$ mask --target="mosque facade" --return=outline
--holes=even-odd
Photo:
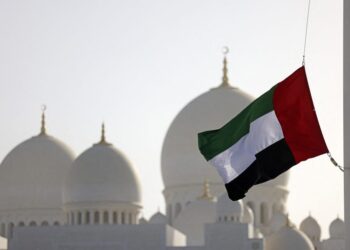
[[[287,202],[289,173],[287,172],[275,179],[252,188],[242,200],[233,202],[229,199],[219,176],[200,154],[197,148],[197,133],[219,127],[237,114],[254,99],[238,88],[230,86],[227,75],[227,63],[225,57],[222,84],[202,94],[187,104],[173,120],[165,137],[161,157],[161,172],[165,188],[163,192],[166,206],[166,215],[159,211],[147,220],[140,216],[142,209],[141,186],[137,173],[124,154],[107,140],[103,125],[100,140],[77,157],[72,152],[67,145],[46,132],[45,117],[43,112],[40,133],[19,144],[4,158],[0,166],[0,249],[19,250],[120,250],[214,250],[218,249],[257,250],[345,250],[345,224],[339,217],[333,221],[329,228],[330,239],[321,239],[321,229],[316,219],[310,215],[302,221],[299,227],[288,218]]]

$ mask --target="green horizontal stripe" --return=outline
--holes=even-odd
[[[276,86],[275,86],[255,100],[242,111],[235,117],[221,128],[216,130],[206,131],[198,134],[198,139],[199,149],[206,159],[209,160],[227,149],[233,145],[238,141],[245,135],[249,133],[250,123],[269,112],[273,111],[273,97],[274,91]]]

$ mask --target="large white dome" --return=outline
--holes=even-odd
[[[207,179],[212,183],[222,183],[221,179],[214,168],[207,163],[204,158],[199,152],[197,144],[197,134],[202,131],[217,129],[221,127],[235,116],[253,101],[253,97],[238,89],[228,86],[223,85],[219,87],[212,89],[196,98],[184,107],[174,119],[169,128],[163,144],[161,159],[161,167],[163,180],[166,188],[188,185],[199,184],[203,182],[203,179]],[[267,183],[268,185],[279,186],[287,186],[288,174],[285,174]]]
[[[74,159],[74,155],[68,147],[58,140],[44,133],[27,140],[15,147],[4,159],[0,167],[0,210],[15,211],[19,211],[29,209],[62,209],[62,186],[64,178]]]
[[[66,179],[64,187],[64,201],[65,205],[93,203],[95,204],[118,203],[130,204],[137,205],[141,205],[141,194],[139,181],[133,168],[125,156],[110,144],[104,143],[99,143],[94,145],[81,154],[74,162]]]
[[[163,144],[161,160],[161,167],[163,180],[166,187],[173,187],[191,184],[201,184],[204,179],[208,179],[211,183],[222,183],[221,179],[214,169],[205,160],[198,150],[197,141],[197,134],[200,132],[219,128],[236,115],[252,101],[252,97],[238,89],[227,86],[222,86],[213,89],[203,94],[196,98],[183,108],[173,121],[169,128]]]

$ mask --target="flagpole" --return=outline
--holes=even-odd
[[[344,0],[343,25],[344,38],[343,49],[344,56],[343,59],[343,99],[343,105],[344,139],[344,208],[345,230],[345,249],[350,250],[350,156],[348,150],[350,147],[350,4],[349,0]]]

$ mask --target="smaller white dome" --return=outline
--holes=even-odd
[[[0,210],[12,213],[17,210],[28,211],[31,213],[33,209],[38,209],[61,210],[62,204],[62,187],[63,181],[75,157],[70,148],[66,146],[63,142],[51,136],[44,134],[40,134],[29,139],[21,143],[12,150],[8,154],[4,159],[0,166]]]
[[[265,242],[266,244],[266,249],[273,250],[314,250],[313,244],[312,243],[305,234],[298,230],[294,228],[288,226],[284,226],[277,232],[267,237]]]
[[[95,144],[80,155],[74,162],[69,172],[65,182],[64,191],[64,205],[95,203],[94,204],[107,203],[133,205],[140,207],[141,203],[141,192],[138,177],[134,169],[125,156],[110,144],[101,143]]]
[[[320,226],[316,220],[310,215],[302,221],[300,225],[300,230],[304,232],[312,241],[319,241],[321,236],[321,230]]]
[[[235,201],[230,200],[227,193],[225,192],[224,194],[220,196],[217,202],[217,217],[219,222],[223,222],[230,221],[240,222],[242,221],[243,213],[243,204],[241,200]]]
[[[338,218],[337,217],[330,225],[329,230],[330,238],[337,239],[344,239],[345,237],[345,225],[344,221]]]
[[[168,220],[166,216],[160,212],[159,211],[156,213],[150,218],[149,223],[152,224],[168,224]]]

